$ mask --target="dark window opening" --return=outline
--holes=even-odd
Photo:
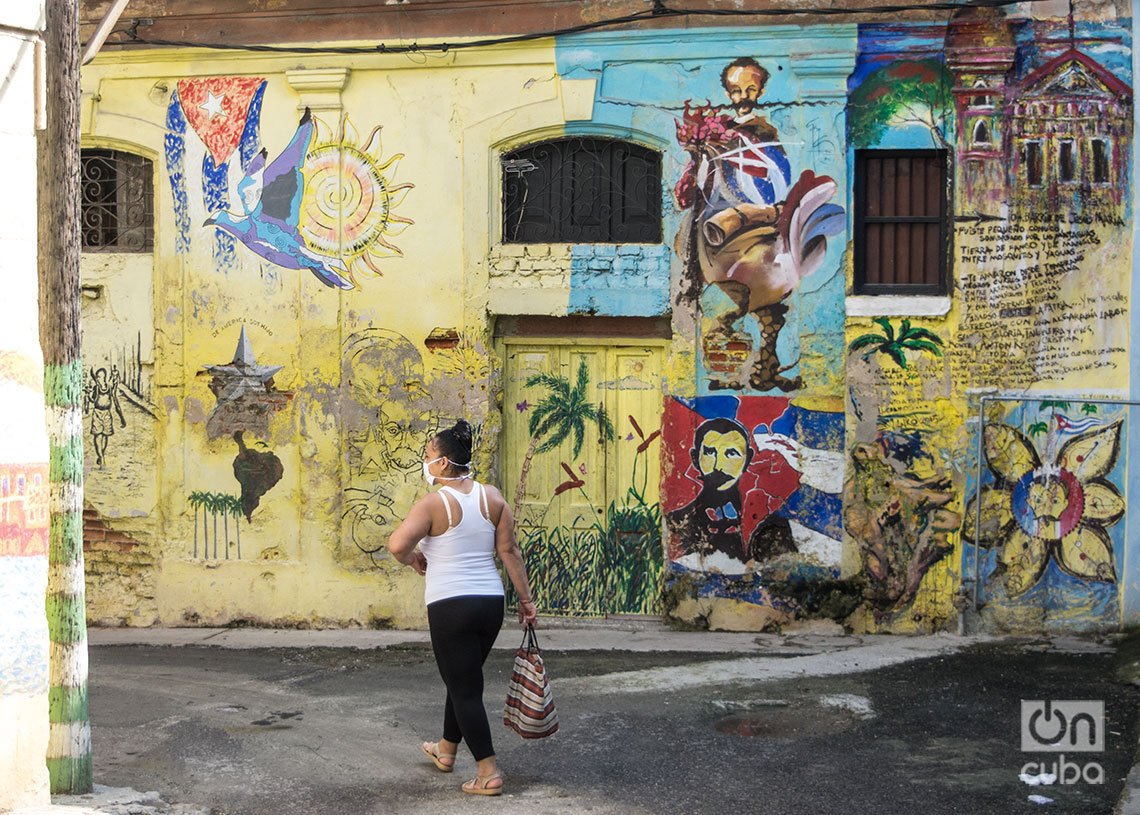
[[[855,181],[855,288],[856,294],[945,294],[946,288],[948,213],[947,152],[940,150],[902,151],[862,150],[856,152]]]
[[[1025,160],[1026,180],[1029,186],[1034,187],[1041,187],[1043,180],[1043,164],[1042,147],[1040,142],[1027,142],[1024,149],[1025,153]]]
[[[1092,145],[1093,167],[1093,179],[1094,183],[1108,183],[1110,179],[1108,141],[1101,139],[1092,139]]]
[[[1065,182],[1071,182],[1075,180],[1076,176],[1076,169],[1074,141],[1061,141],[1059,145],[1059,173],[1060,181]]]
[[[979,120],[975,126],[973,136],[973,142],[977,144],[989,144],[991,140],[990,130],[985,120]]]
[[[100,149],[83,149],[81,153],[81,236],[83,251],[147,252],[153,248],[153,196],[152,163],[146,158],[121,151]]]
[[[503,243],[659,243],[662,238],[661,203],[661,155],[641,146],[615,140],[578,138],[549,141],[517,150],[503,156]]]

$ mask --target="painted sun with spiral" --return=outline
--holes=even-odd
[[[355,289],[360,277],[382,275],[380,261],[403,254],[391,240],[414,221],[395,212],[414,185],[393,181],[402,153],[383,158],[379,125],[363,142],[346,115],[342,118],[335,133],[306,109],[289,144],[272,161],[264,148],[250,163],[237,189],[243,214],[222,210],[214,213],[204,224],[231,235],[260,258],[284,269],[308,270],[329,288]]]
[[[305,190],[299,213],[299,231],[306,244],[316,253],[337,258],[345,265],[348,278],[355,283],[359,277],[382,274],[380,263],[383,259],[402,255],[401,250],[390,241],[414,221],[395,212],[414,184],[393,181],[403,153],[383,158],[380,126],[375,127],[364,142],[346,115],[337,133],[332,133],[318,118],[312,146],[304,163]]]

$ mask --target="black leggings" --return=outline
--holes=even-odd
[[[474,757],[478,761],[494,755],[490,729],[482,698],[484,681],[482,667],[494,644],[504,619],[504,598],[500,596],[461,596],[433,602],[427,606],[428,619],[432,645],[440,673],[447,689],[442,738],[457,743],[465,740]]]

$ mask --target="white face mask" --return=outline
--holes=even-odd
[[[429,465],[441,460],[444,457],[439,457],[423,463],[423,474],[426,481],[429,486],[434,485],[437,477],[430,473],[429,469]]]
[[[423,473],[425,480],[429,486],[433,486],[437,481],[461,481],[471,477],[470,472],[464,475],[454,478],[434,476],[429,470],[430,465],[441,460],[446,457],[438,457],[423,463]],[[470,465],[453,465],[455,466],[470,470]]]

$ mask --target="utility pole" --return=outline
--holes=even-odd
[[[37,147],[39,180],[39,334],[44,357],[44,385],[50,458],[50,505],[49,572],[46,606],[51,644],[49,709],[51,728],[47,758],[52,793],[77,794],[91,792],[93,784],[87,690],[87,647],[82,529],[83,484],[82,375],[80,313],[80,231],[79,66],[80,50],[77,0],[46,0],[45,62],[47,73],[47,122]]]

